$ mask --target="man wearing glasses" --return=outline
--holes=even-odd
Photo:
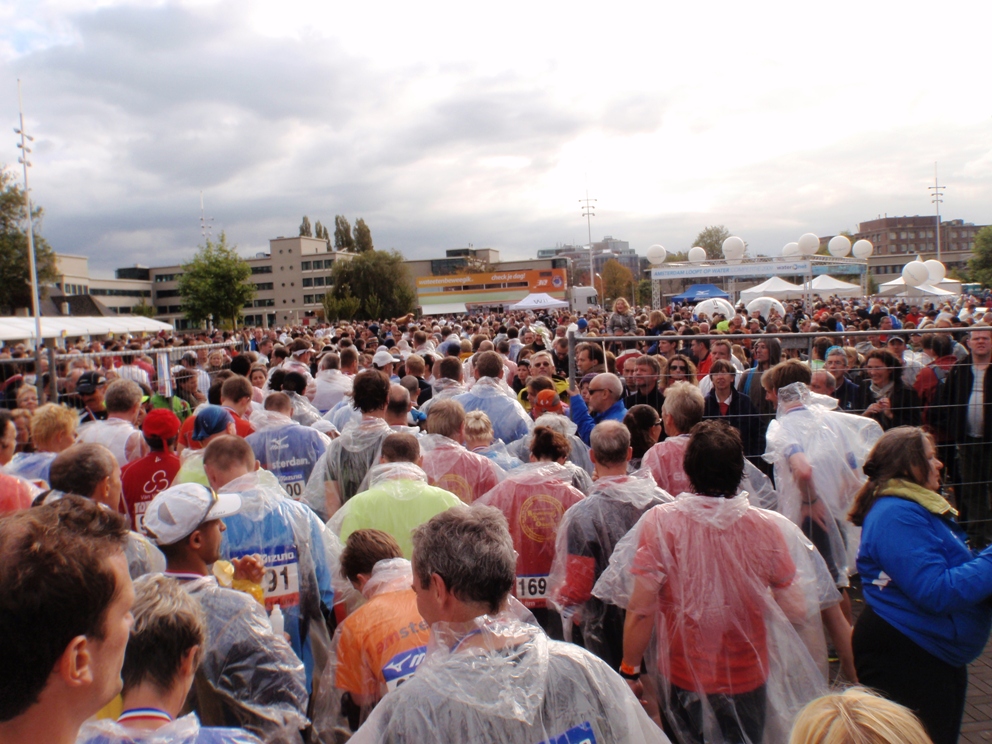
[[[602,373],[594,377],[588,388],[589,400],[588,407],[577,389],[570,389],[571,417],[578,429],[577,433],[585,444],[589,445],[591,432],[596,425],[602,421],[613,420],[622,422],[627,410],[622,400],[623,386],[619,378],[612,373]]]

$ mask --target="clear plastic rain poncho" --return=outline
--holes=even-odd
[[[337,431],[343,431],[349,424],[361,421],[362,417],[361,411],[352,405],[352,400],[350,396],[346,397],[325,414],[322,420],[326,422],[330,422]]]
[[[865,481],[862,466],[869,452],[883,432],[880,426],[872,419],[836,411],[837,401],[831,397],[814,394],[802,383],[794,383],[779,389],[777,416],[768,426],[764,459],[774,465],[776,489],[779,497],[779,511],[799,526],[818,548],[829,566],[838,586],[847,586],[849,569],[853,567],[859,540],[859,530],[849,523],[846,517],[857,492]],[[795,477],[791,458],[795,455],[804,456],[811,466],[812,478],[808,487],[802,486]]]
[[[651,447],[642,458],[641,467],[650,470],[658,486],[664,490],[675,495],[684,492],[691,491],[691,485],[685,472],[683,464],[685,452],[689,439],[689,435],[685,434],[667,438]]]
[[[328,437],[274,410],[264,410],[251,413],[250,420],[256,431],[246,438],[261,466],[273,473],[289,495],[296,500],[302,500],[304,490],[316,464],[324,455],[331,441]]]
[[[495,742],[513,744],[597,742],[615,744],[668,743],[664,734],[648,717],[626,683],[603,662],[576,645],[549,640],[540,628],[506,611],[496,616],[482,616],[467,624],[434,623],[425,660],[411,679],[384,698],[351,740],[353,744],[415,742]]]
[[[224,559],[260,554],[265,564],[265,575],[262,583],[267,613],[279,604],[285,620],[285,632],[289,635],[292,647],[306,667],[308,686],[315,669],[318,675],[326,662],[330,639],[325,620],[334,603],[330,569],[328,565],[323,525],[308,507],[289,498],[270,472],[260,470],[238,477],[219,490],[241,494],[242,507],[238,514],[224,518],[225,527],[221,551]]]
[[[371,576],[361,591],[367,602],[345,619],[336,632],[332,645],[332,657],[321,681],[322,696],[314,702],[313,715],[314,728],[320,734],[337,728],[354,729],[367,718],[374,706],[383,696],[408,680],[424,660],[430,629],[417,610],[416,595],[412,589],[413,576],[410,561],[403,559],[391,559],[377,562]]]
[[[559,432],[569,440],[571,448],[568,460],[591,475],[595,471],[589,455],[589,448],[577,434],[577,425],[566,417],[558,414],[546,413],[538,417],[534,423],[534,428],[543,426]],[[508,451],[524,463],[530,462],[530,449],[533,435],[529,433],[525,437],[507,446]]]
[[[350,534],[361,529],[378,529],[388,533],[397,540],[405,558],[410,559],[412,555],[412,530],[441,512],[463,503],[456,495],[442,488],[429,485],[427,474],[415,464],[407,462],[381,463],[372,467],[366,479],[368,486],[345,504],[327,523],[327,529],[337,535],[343,545]]]
[[[508,444],[527,435],[533,426],[531,418],[512,394],[512,390],[508,395],[506,386],[497,379],[485,377],[476,381],[469,392],[454,397],[464,408],[466,412],[478,410],[485,412],[492,423],[495,438],[499,439]]]
[[[43,481],[47,483],[49,479],[49,473],[51,464],[56,457],[56,453],[47,452],[15,453],[12,459],[2,470],[8,474],[29,481]]]
[[[368,417],[347,426],[337,438],[333,440],[313,470],[306,487],[303,500],[325,521],[344,503],[358,492],[359,488],[372,465],[380,460],[382,442],[393,431],[382,418]],[[327,484],[332,481],[336,483],[336,495]]]
[[[292,419],[303,426],[309,427],[322,420],[322,417],[319,411],[306,397],[291,391],[283,391],[291,400],[293,407],[293,412]]]
[[[624,613],[621,608],[604,602],[592,595],[593,585],[607,567],[615,546],[650,507],[673,501],[673,497],[657,487],[649,471],[640,471],[632,475],[603,477],[597,480],[589,496],[566,511],[558,529],[554,560],[548,580],[550,602],[566,621],[566,639],[570,638],[570,618],[574,619],[581,628],[583,645],[616,669],[622,660],[622,644]]]
[[[84,724],[77,737],[76,744],[262,744],[261,740],[246,731],[234,728],[214,728],[202,727],[194,714],[190,714],[177,719],[154,731],[147,731],[130,728],[111,719],[96,720]]]
[[[818,577],[808,562],[796,564],[794,552],[809,556],[801,536],[773,514],[751,507],[745,492],[728,499],[683,493],[672,503],[650,509],[616,547],[609,566],[595,585],[594,593],[599,599],[653,619],[653,638],[644,655],[650,673],[656,680],[662,711],[681,742],[744,742],[786,741],[795,714],[805,703],[826,691],[825,680],[805,641],[808,631],[821,625]]]
[[[419,410],[425,415],[427,415],[434,401],[452,398],[467,392],[467,388],[463,383],[446,378],[438,378],[431,383],[432,391],[432,397],[419,406]]]
[[[571,485],[572,471],[556,463],[541,462],[524,465],[512,471],[505,480],[474,503],[498,508],[506,517],[517,555],[516,579],[513,594],[528,608],[547,608],[548,579],[555,552],[555,542],[559,525],[565,512],[584,498],[584,494]]]
[[[426,434],[420,440],[423,469],[426,473],[430,484],[451,492],[465,503],[470,504],[493,488],[505,477],[505,473],[491,460],[481,455],[469,451],[464,446],[445,436],[432,434]]]
[[[491,460],[504,471],[508,471],[520,466],[523,462],[512,454],[503,442],[497,440],[488,446],[474,448],[472,451],[485,457]]]
[[[265,610],[247,594],[219,586],[212,575],[182,584],[184,588],[201,603],[207,623],[207,641],[195,682],[196,708],[200,719],[205,725],[238,726],[247,729],[267,743],[298,744],[303,741],[300,730],[306,727],[308,698],[304,665],[285,639],[273,633]]]

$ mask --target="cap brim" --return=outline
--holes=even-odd
[[[242,506],[242,501],[241,496],[237,493],[217,493],[217,501],[208,513],[206,520],[219,519],[235,515],[239,512]]]

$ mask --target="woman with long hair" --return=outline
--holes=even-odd
[[[885,349],[874,349],[866,355],[865,368],[868,379],[865,385],[865,401],[869,403],[863,415],[873,418],[886,430],[901,426],[920,426],[922,422],[920,401],[914,390],[904,385],[902,379],[903,363],[898,357]]]
[[[992,546],[977,554],[968,547],[966,535],[955,519],[957,512],[940,494],[942,464],[937,458],[933,438],[918,427],[896,427],[886,432],[875,445],[862,468],[868,479],[857,495],[848,518],[863,529],[857,561],[866,605],[853,631],[853,649],[859,682],[916,711],[935,744],[952,744],[958,740],[967,686],[967,665],[983,652],[992,626]]]
[[[675,355],[669,362],[666,372],[662,374],[660,388],[663,392],[673,385],[678,382],[687,382],[694,386],[698,387],[697,372],[695,365],[688,356],[680,353]]]
[[[640,468],[642,459],[647,451],[662,438],[664,429],[660,415],[651,405],[639,404],[630,408],[624,416],[623,423],[630,433],[632,454],[628,469],[632,472]]]

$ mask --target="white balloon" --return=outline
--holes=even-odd
[[[838,235],[830,239],[828,243],[828,251],[832,256],[839,257],[844,257],[849,255],[851,250],[851,242],[846,236]]]
[[[711,321],[715,313],[722,313],[729,321],[735,314],[735,310],[729,301],[721,298],[711,298],[698,303],[695,307],[693,313],[698,317],[703,314],[707,315]]]
[[[704,248],[697,246],[690,249],[688,253],[688,258],[690,262],[699,263],[705,260],[707,256],[706,251]]]
[[[859,259],[866,259],[873,254],[873,244],[869,241],[865,239],[860,239],[854,243],[852,250],[854,256]]]
[[[782,256],[794,256],[799,255],[799,246],[797,242],[790,242],[785,245],[783,249]]]
[[[651,246],[647,249],[646,256],[649,262],[653,265],[659,265],[665,262],[665,259],[667,255],[667,250],[661,244],[656,244]]]
[[[723,255],[727,259],[739,259],[743,257],[746,248],[744,241],[739,236],[731,236],[724,240],[722,246]]]
[[[798,247],[800,255],[815,255],[819,247],[819,237],[812,233],[806,233],[801,236],[798,241]]]
[[[914,287],[927,282],[929,278],[929,273],[928,269],[922,261],[913,261],[906,264],[902,271],[902,277],[906,285]]]
[[[750,313],[757,309],[762,316],[767,319],[769,315],[769,311],[773,308],[783,317],[785,316],[785,309],[782,303],[777,299],[770,297],[759,297],[750,301],[746,306],[747,313]]]
[[[931,258],[923,263],[927,267],[929,276],[928,283],[932,285],[939,283],[945,278],[946,274],[945,266],[939,261]]]

